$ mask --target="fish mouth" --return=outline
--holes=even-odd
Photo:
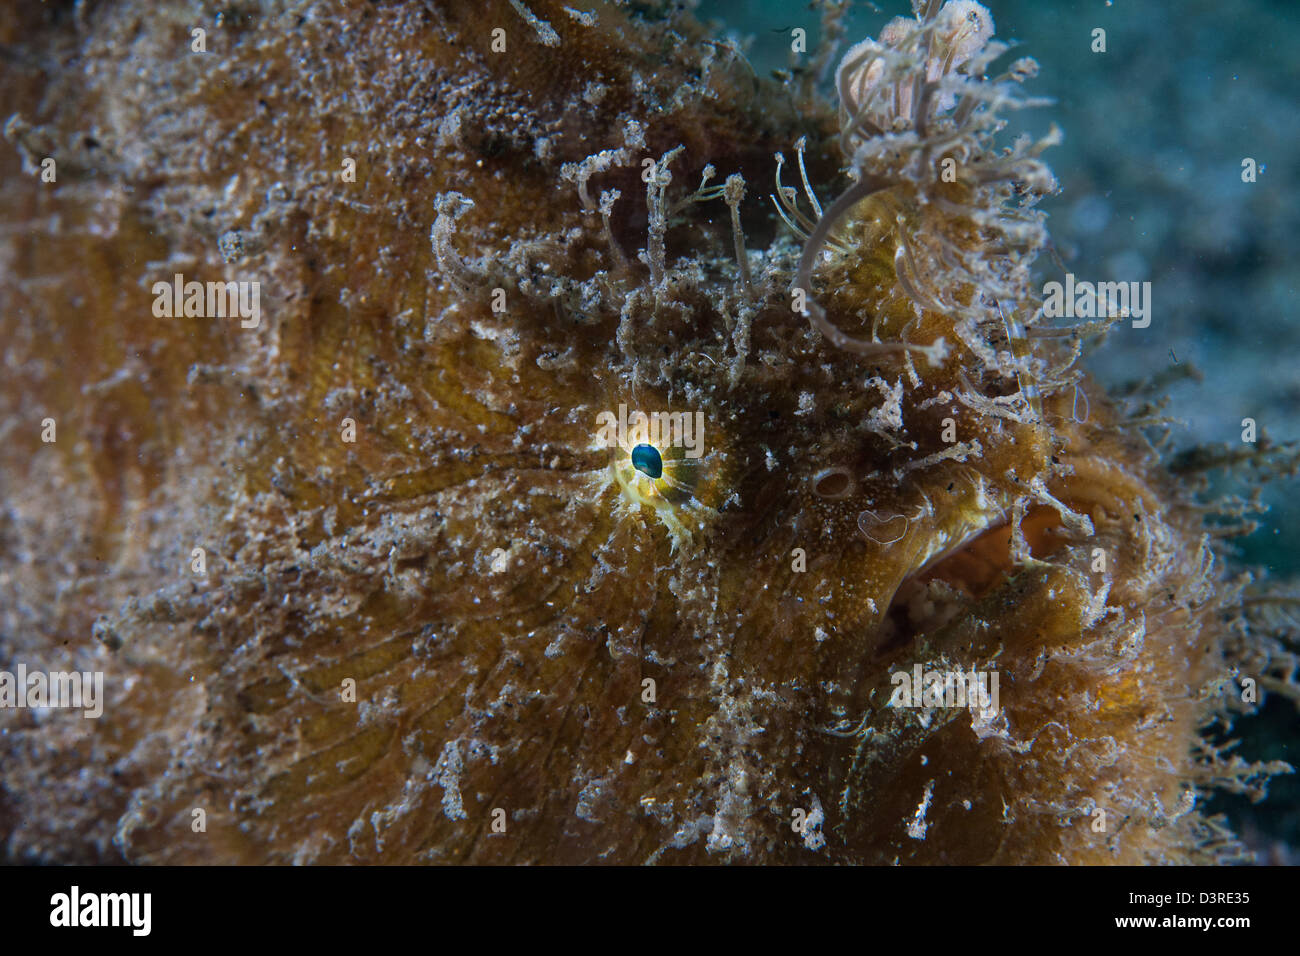
[[[950,546],[938,541],[933,553],[899,583],[881,620],[877,652],[880,656],[893,656],[973,611],[976,605],[1007,582],[1021,566],[1012,556],[1012,523],[1005,513],[991,513],[983,526],[974,526]],[[1066,543],[1058,532],[1064,525],[1057,509],[1045,505],[1028,508],[1019,526],[1034,559],[1046,559]]]

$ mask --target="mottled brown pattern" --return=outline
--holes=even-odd
[[[885,210],[977,243],[979,235],[905,193],[876,199],[848,231],[855,252],[820,272],[827,313],[848,332],[870,335],[859,315],[880,315],[882,337],[947,338],[950,356],[911,382],[901,354],[866,359],[830,347],[789,304],[798,246],[770,212],[773,156],[808,135],[812,176],[825,197],[837,186],[834,107],[764,81],[692,23],[647,6],[601,7],[589,28],[548,0],[527,3],[562,39],[548,48],[507,2],[347,3],[228,3],[218,25],[199,3],[105,3],[1,14],[0,116],[20,115],[1,154],[4,382],[0,392],[0,665],[104,670],[109,694],[104,718],[0,712],[0,824],[13,860],[161,862],[1136,862],[1202,859],[1221,838],[1186,802],[1198,727],[1216,703],[1201,687],[1224,674],[1224,572],[1205,564],[1199,519],[1152,453],[1090,386],[1092,419],[1078,425],[1074,389],[1044,394],[1042,423],[983,414],[955,400],[964,373],[986,397],[1013,395],[1017,381],[982,370],[941,313],[915,314],[896,286]],[[622,505],[594,437],[596,413],[618,407],[704,410],[710,455],[687,539],[678,548],[654,513]],[[749,184],[742,211],[756,291],[741,291],[724,201],[689,202],[667,223],[665,283],[650,285],[647,196],[640,163],[677,147],[669,202],[695,190],[706,163]],[[969,710],[939,712],[925,728],[914,713],[885,710],[891,672],[924,662],[986,667],[997,660],[1006,725],[976,733]],[[172,277],[261,281],[263,322],[153,317],[150,286]],[[895,595],[942,551],[968,546],[928,575],[967,595],[947,624],[915,632]],[[590,181],[592,198],[617,187],[610,241],[561,168],[623,143],[628,119],[644,125],[646,145]],[[452,192],[473,201],[449,240],[461,267],[441,263],[429,234]],[[871,377],[903,387],[901,430],[869,426],[886,399]],[[908,467],[949,447],[939,437],[947,416],[980,455]],[[1025,492],[1034,479],[1095,527],[1089,536]],[[855,476],[845,498],[819,497],[816,476],[834,464]],[[793,811],[822,810],[823,847],[791,830]],[[1019,500],[1029,555],[1013,566],[1008,521]],[[42,185],[23,156],[59,158],[57,185]],[[863,534],[864,509],[907,533]],[[224,261],[218,238],[239,230],[244,254]],[[906,832],[929,787],[925,839]],[[191,27],[208,28],[208,54],[189,53]],[[207,575],[190,573],[191,548],[206,548]],[[44,416],[58,420],[57,444],[39,441]],[[1063,361],[1067,349],[1039,339],[1036,354]],[[357,183],[339,181],[342,157],[357,159]],[[1108,832],[1092,832],[1093,806],[1111,813]],[[1091,571],[1095,547],[1111,556],[1107,574]],[[508,53],[489,48],[496,26],[507,29]],[[191,832],[192,809],[207,810],[207,832]],[[507,312],[492,313],[491,289],[506,290]],[[339,699],[344,679],[357,681],[357,704]],[[343,418],[356,420],[356,444],[340,440]],[[492,833],[492,809],[506,810],[507,832]],[[863,722],[874,735],[833,735]]]

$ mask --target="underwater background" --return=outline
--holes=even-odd
[[[1063,143],[1043,154],[1059,180],[1061,191],[1041,204],[1062,265],[1082,279],[1152,283],[1151,324],[1146,329],[1119,329],[1085,349],[1087,368],[1114,393],[1145,378],[1161,381],[1170,401],[1161,414],[1178,421],[1147,433],[1174,452],[1194,446],[1239,444],[1247,416],[1275,443],[1300,441],[1300,326],[1295,315],[1300,218],[1294,186],[1300,171],[1300,4],[1294,0],[982,0],[993,15],[998,38],[1019,44],[1013,55],[1035,57],[1041,70],[1025,91],[1055,102],[1013,117],[1006,138],[1023,129],[1042,136],[1054,121],[1064,131]],[[804,28],[810,54],[819,48],[821,7],[775,0],[703,0],[694,9],[739,43],[759,76],[791,66],[791,29]],[[1262,862],[1300,864],[1300,781],[1295,774],[1275,778],[1262,805],[1228,794],[1215,794],[1207,809],[1223,813]],[[1239,564],[1278,580],[1300,574],[1300,485],[1293,477],[1264,485],[1258,531],[1236,542]],[[1300,768],[1300,719],[1292,702],[1270,694],[1257,715],[1238,722],[1232,735],[1242,741],[1236,752],[1249,760],[1283,760]],[[843,50],[911,9],[906,1],[851,4]],[[1215,482],[1215,495],[1249,494],[1246,480],[1230,476]],[[1044,281],[1062,278],[1058,264],[1040,260]],[[1243,159],[1258,164],[1256,182],[1242,182]],[[1106,52],[1093,52],[1094,29],[1105,30]]]

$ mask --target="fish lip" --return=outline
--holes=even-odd
[[[953,555],[958,553],[984,534],[1003,526],[1010,520],[1008,508],[980,493],[975,500],[978,504],[962,510],[963,520],[950,532],[938,528],[930,534],[925,548],[898,578],[897,582],[882,604],[876,618],[877,626],[888,618],[900,593],[907,584]],[[934,508],[927,499],[920,509]]]
[[[927,552],[927,556],[903,577],[900,585],[915,576],[924,573],[943,561],[961,551],[982,535],[1003,526],[1009,522],[1009,517],[1002,508],[995,511],[982,512],[980,521],[971,523],[963,529],[958,538],[945,547]]]

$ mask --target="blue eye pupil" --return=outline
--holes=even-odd
[[[631,451],[631,460],[633,465],[638,471],[652,479],[659,479],[662,474],[663,468],[661,455],[656,448],[647,444],[639,444]]]

